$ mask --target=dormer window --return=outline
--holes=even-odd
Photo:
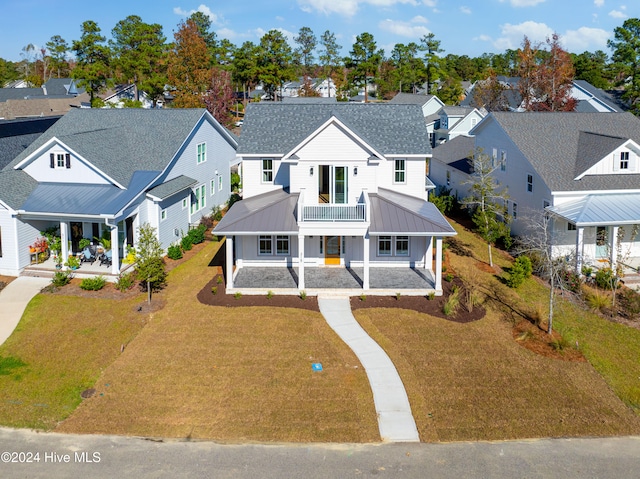
[[[50,168],[54,169],[55,168],[71,168],[70,154],[66,153],[50,153]]]
[[[621,170],[625,170],[629,169],[629,152],[627,151],[625,152],[621,152],[620,155],[620,160],[619,167]]]

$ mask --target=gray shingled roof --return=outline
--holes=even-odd
[[[197,183],[197,180],[183,175],[178,176],[147,191],[148,194],[156,198],[163,200],[175,194],[185,190]]]
[[[575,178],[591,167],[603,159],[607,155],[625,143],[629,139],[616,136],[612,136],[580,131],[578,141],[578,149],[576,163],[576,167],[574,171]]]
[[[618,112],[624,111],[623,105],[619,104],[613,96],[605,91],[596,87],[588,82],[584,80],[574,80],[573,83],[586,91],[590,94],[595,98],[599,100],[611,108]]]
[[[19,100],[36,97],[44,97],[44,91],[40,88],[0,88],[0,102],[5,102],[9,100]]]
[[[465,173],[470,174],[472,170],[471,165],[469,160],[473,155],[475,147],[475,138],[461,135],[451,140],[444,143],[433,149],[433,159],[453,167]]]
[[[407,105],[412,104],[422,106],[426,104],[434,96],[432,95],[414,94],[399,92],[387,103],[392,104],[403,104]]]
[[[217,235],[236,234],[262,234],[273,233],[292,234],[297,233],[298,229],[295,213],[299,195],[289,193],[282,189],[249,198],[235,203],[214,229],[213,233]]]
[[[434,204],[420,199],[384,189],[379,188],[377,194],[370,194],[371,209],[370,233],[378,235],[383,234],[391,235],[396,234],[420,236],[435,234],[445,236],[450,236],[458,234],[443,216]]]
[[[18,120],[0,121],[0,170],[8,164],[60,118],[59,116],[46,117],[24,120]]]
[[[154,171],[162,171],[169,163],[204,113],[205,109],[76,109],[70,111],[33,143],[6,168],[12,168],[54,136],[123,186],[128,184],[134,172],[139,170]]]
[[[545,112],[531,113],[494,112],[477,127],[476,134],[492,120],[497,122],[525,156],[552,191],[575,191],[629,189],[638,189],[640,185],[640,174],[584,176],[581,180],[575,180],[576,165],[585,161],[578,156],[585,150],[580,148],[581,131],[612,137],[629,138],[640,144],[640,120],[629,113],[549,113]],[[615,144],[614,140],[609,146]]]
[[[333,116],[337,118],[374,149],[382,154],[429,155],[431,150],[421,108],[416,105],[362,104],[339,103],[335,104],[296,104],[277,102],[273,103],[251,103],[247,108],[242,132],[239,140],[238,155],[248,154],[283,155],[290,152],[313,132]]]
[[[474,107],[458,106],[452,106],[448,105],[441,108],[438,112],[443,112],[450,116],[465,116],[473,111]]]

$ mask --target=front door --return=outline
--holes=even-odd
[[[82,238],[83,240],[83,223],[79,222],[70,222],[70,228],[71,248],[71,252],[75,253],[79,252],[79,243]]]
[[[325,265],[340,265],[341,247],[341,236],[324,236]]]
[[[596,230],[596,259],[604,259],[608,257],[608,234],[607,227],[602,226],[598,226]]]

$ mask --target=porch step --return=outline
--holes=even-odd
[[[640,274],[629,274],[624,276],[623,281],[625,285],[626,286],[631,289],[633,289],[637,291],[640,291]]]
[[[50,270],[45,269],[27,268],[21,272],[20,276],[31,277],[53,278],[54,272]]]

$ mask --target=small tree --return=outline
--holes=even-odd
[[[148,302],[151,303],[151,293],[152,289],[159,289],[165,282],[166,277],[165,264],[163,259],[164,251],[156,235],[156,229],[147,223],[145,223],[138,228],[139,240],[135,255],[137,277],[146,287],[148,294]]]
[[[501,238],[510,245],[510,232],[509,228],[510,218],[507,212],[507,204],[509,197],[506,189],[499,190],[492,173],[499,167],[498,162],[478,149],[471,158],[472,170],[471,178],[465,184],[471,184],[470,195],[462,203],[473,210],[472,219],[478,230],[479,235],[487,242],[490,267],[493,266],[492,257],[492,246]]]
[[[557,288],[564,288],[563,274],[571,268],[572,262],[571,255],[554,255],[554,248],[555,242],[552,229],[553,221],[546,212],[536,212],[527,215],[526,222],[528,226],[526,233],[518,238],[516,249],[519,254],[525,254],[534,259],[534,270],[540,276],[548,280],[550,284],[549,295],[549,309],[547,333],[551,334],[553,329],[554,301]]]

